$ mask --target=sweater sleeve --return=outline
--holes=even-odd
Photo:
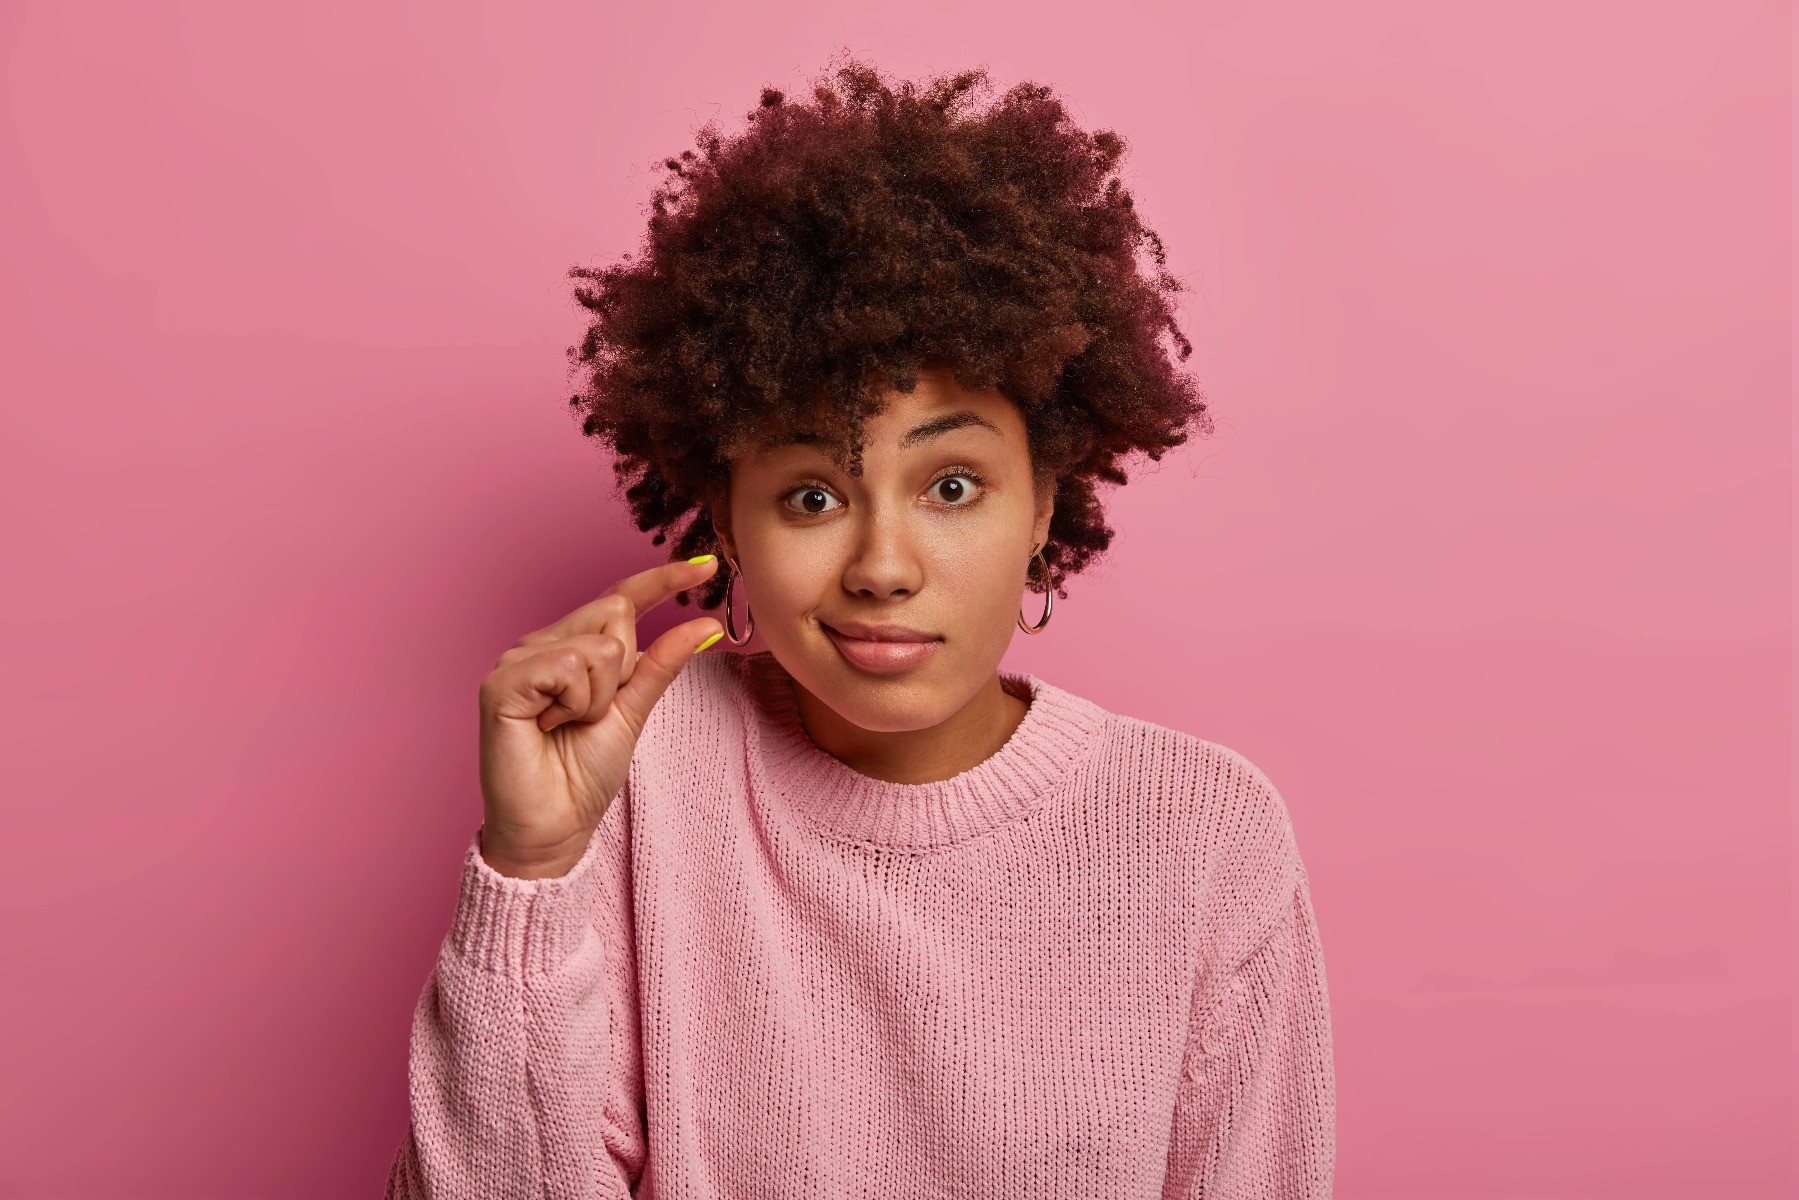
[[[1163,1200],[1328,1200],[1332,1192],[1335,1150],[1335,1089],[1329,1002],[1321,945],[1304,865],[1293,859],[1291,887],[1283,889],[1277,917],[1246,953],[1231,954],[1232,965],[1209,985],[1198,1003],[1181,1076]]]
[[[385,1191],[388,1200],[613,1198],[629,1197],[645,1163],[640,1074],[626,1023],[633,1013],[628,933],[607,896],[624,890],[604,864],[615,856],[614,822],[602,822],[581,861],[564,877],[527,881],[498,874],[481,858],[478,834],[463,860],[455,918],[415,1011],[409,1057],[410,1128],[392,1163]]]

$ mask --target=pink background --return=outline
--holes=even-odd
[[[634,248],[659,160],[715,115],[735,129],[765,82],[794,89],[843,47],[904,75],[987,63],[1001,88],[1026,77],[1055,85],[1083,123],[1128,137],[1127,177],[1190,287],[1183,316],[1220,431],[1115,493],[1116,549],[1008,660],[1114,708],[1234,746],[1283,789],[1313,877],[1336,1012],[1341,1197],[1771,1197],[1790,1194],[1792,1033],[1790,180],[1792,15],[1781,3],[924,3],[736,5],[10,3],[0,10],[0,273],[0,535],[6,860],[0,875],[0,1196],[375,1195],[403,1129],[407,1020],[451,914],[458,856],[476,825],[475,685],[506,644],[661,557],[622,515],[602,459],[565,414],[565,350],[580,334],[564,271]],[[692,612],[667,605],[646,620],[652,634]]]

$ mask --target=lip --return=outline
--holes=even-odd
[[[912,668],[934,655],[943,640],[933,635],[898,625],[875,626],[847,621],[837,626],[820,623],[844,658],[854,666],[876,673],[894,673]]]

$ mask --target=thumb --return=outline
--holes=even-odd
[[[618,689],[613,702],[628,722],[635,736],[643,729],[653,708],[679,673],[693,658],[701,645],[723,631],[719,622],[711,618],[702,618],[672,627],[640,654],[628,681]]]

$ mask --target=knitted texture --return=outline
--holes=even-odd
[[[1104,709],[1028,673],[1001,678],[1030,708],[999,752],[948,781],[900,785],[863,776],[815,746],[801,724],[790,677],[771,655],[717,651],[688,663],[651,713],[621,790],[577,866],[560,879],[524,881],[495,873],[470,843],[453,921],[413,1019],[410,1066],[411,1129],[392,1162],[388,1198],[731,1198],[1048,1197],[1316,1200],[1330,1196],[1335,1152],[1335,1091],[1327,985],[1308,881],[1285,804],[1263,772],[1230,748]]]

